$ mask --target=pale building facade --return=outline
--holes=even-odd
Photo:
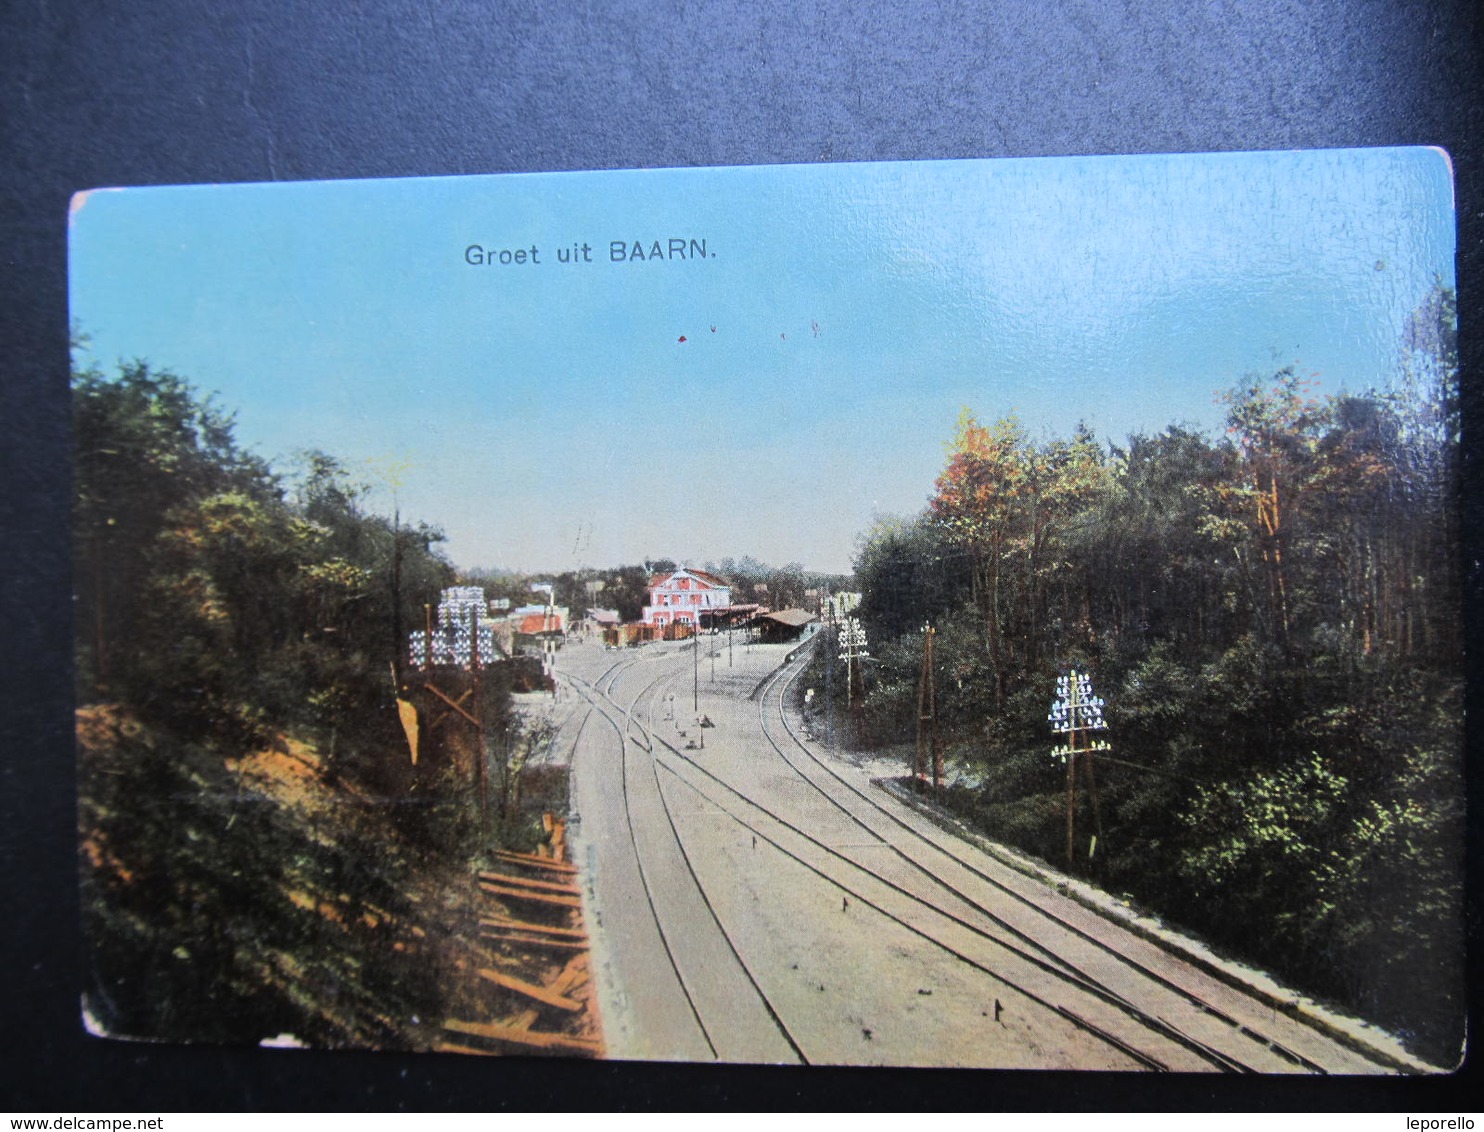
[[[694,569],[679,569],[671,573],[656,575],[649,583],[649,603],[643,610],[643,622],[658,626],[684,624],[696,627],[700,625],[702,613],[711,614],[731,606],[731,587],[722,579],[705,571]]]

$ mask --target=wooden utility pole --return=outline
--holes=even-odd
[[[426,733],[430,736],[435,728],[457,716],[474,730],[472,778],[478,797],[481,834],[488,837],[490,826],[487,707],[483,695],[483,668],[496,648],[493,641],[489,649],[482,648],[482,623],[488,607],[481,587],[455,588],[446,589],[438,608],[436,649],[433,605],[424,604],[424,625],[419,642],[417,633],[411,634],[407,660],[409,668],[422,670],[422,690],[442,703],[445,712],[427,723]],[[456,673],[469,672],[467,683]]]
[[[486,837],[489,832],[484,713],[484,705],[481,693],[481,667],[479,649],[479,611],[472,608],[471,661],[474,695],[476,742],[475,752],[482,832]]]
[[[924,627],[923,657],[919,687],[918,732],[913,774],[914,785],[919,793],[923,792],[928,759],[931,752],[933,766],[933,781],[935,798],[940,794],[942,771],[941,747],[937,731],[934,650],[935,629],[929,624]]]
[[[424,667],[424,671],[430,671],[432,666],[432,604],[425,603]]]
[[[400,688],[403,681],[402,645],[405,638],[402,616],[402,601],[401,582],[403,555],[403,544],[400,529],[400,509],[394,505],[393,535],[394,539],[390,581],[392,610],[392,634],[395,684]]]
[[[834,738],[834,709],[835,703],[833,697],[833,664],[836,654],[826,645],[826,663],[825,684],[827,745],[833,750]]]
[[[1101,823],[1099,803],[1094,773],[1094,750],[1110,750],[1109,744],[1093,744],[1085,753],[1083,761],[1085,768],[1089,793],[1092,801],[1094,817],[1094,827],[1096,831],[1096,841],[1102,841],[1103,831]],[[1089,857],[1093,856],[1093,850],[1089,849]]]
[[[1066,857],[1068,866],[1072,866],[1075,850],[1075,812],[1076,792],[1075,771],[1077,754],[1076,743],[1076,731],[1070,733],[1067,754],[1067,789],[1066,812]]]
[[[1075,825],[1077,766],[1079,758],[1084,762],[1089,792],[1092,799],[1097,836],[1101,839],[1102,831],[1093,765],[1094,752],[1111,750],[1110,744],[1094,739],[1086,733],[1108,729],[1103,714],[1104,700],[1093,695],[1090,675],[1075,670],[1057,680],[1057,693],[1048,716],[1053,732],[1067,735],[1067,744],[1053,750],[1052,756],[1065,758],[1067,766],[1067,787],[1066,814],[1067,836],[1066,850],[1068,867],[1072,865],[1075,853]]]
[[[862,661],[869,655],[865,647],[867,642],[865,631],[857,619],[848,617],[843,619],[838,639],[843,651],[840,658],[847,661],[848,700],[856,720],[858,742],[864,742],[864,725],[863,702],[864,693]]]

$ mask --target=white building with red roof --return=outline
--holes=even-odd
[[[649,583],[649,604],[643,609],[643,621],[647,624],[659,626],[682,624],[699,627],[704,612],[708,622],[717,611],[731,607],[731,588],[724,579],[702,570],[683,568],[670,573],[656,575]]]

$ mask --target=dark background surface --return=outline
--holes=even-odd
[[[81,1029],[70,672],[69,466],[65,211],[72,191],[105,185],[380,177],[574,169],[1429,144],[1449,149],[1457,176],[1468,500],[1479,496],[1479,288],[1484,213],[1479,5],[1470,2],[1068,3],[1046,9],[1027,0],[978,5],[715,3],[361,3],[354,13],[284,2],[115,4],[18,0],[0,5],[0,358],[0,918],[0,1110],[415,1109],[756,1107],[1477,1110],[1477,1069],[1434,1080],[1261,1081],[1202,1078],[644,1065],[134,1045],[90,1039]],[[1478,640],[1479,528],[1476,503],[1466,506],[1471,640]],[[1471,864],[1479,860],[1479,782],[1471,782]],[[1471,937],[1478,942],[1479,900],[1471,885]],[[1478,680],[1471,678],[1470,714],[1479,719]]]

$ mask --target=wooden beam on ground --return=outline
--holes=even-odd
[[[566,874],[576,874],[578,870],[576,866],[531,854],[521,853],[508,850],[495,850],[493,855],[497,858],[536,868],[541,868]]]
[[[589,968],[587,957],[583,955],[577,955],[570,960],[559,975],[548,985],[548,989],[557,993],[566,994],[580,984],[589,981]]]
[[[543,891],[579,895],[581,890],[577,885],[559,882],[534,880],[481,870],[477,875],[481,881]]]
[[[444,702],[455,711],[476,727],[482,727],[480,721],[463,708],[459,701],[454,700],[430,683],[426,683],[424,687]]]
[[[568,940],[517,933],[497,932],[489,928],[484,928],[481,932],[481,938],[489,942],[509,944],[529,949],[542,949],[554,951],[579,952],[587,952],[589,944],[586,940]]]
[[[513,899],[558,906],[566,908],[577,909],[581,908],[581,900],[578,896],[559,895],[507,887],[481,881],[480,887],[485,893],[507,899]]]
[[[520,1030],[496,1024],[470,1022],[456,1019],[447,1019],[444,1024],[444,1029],[453,1032],[523,1047],[594,1056],[601,1052],[601,1044],[597,1040],[529,1030]]]
[[[480,968],[477,973],[486,980],[502,988],[551,1007],[572,1013],[583,1011],[583,1004],[562,994],[542,986],[525,981],[491,968]]]
[[[453,712],[445,712],[430,724],[434,728],[452,717]],[[469,689],[455,701],[455,706],[461,705],[472,695],[473,689]]]
[[[577,928],[564,928],[502,918],[481,916],[479,920],[481,926],[512,931],[520,931],[583,940],[588,938],[585,930]]]

